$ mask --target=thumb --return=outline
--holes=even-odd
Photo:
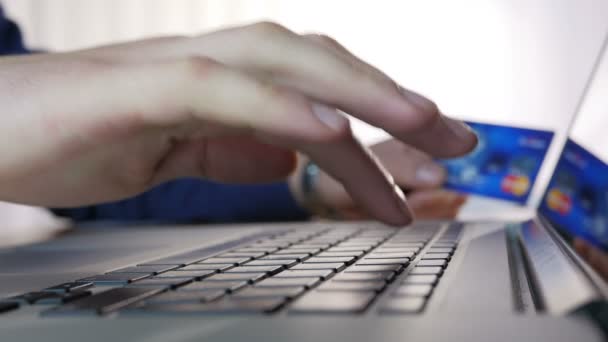
[[[158,165],[157,176],[153,183],[160,183],[177,178],[188,177],[198,177],[220,182],[233,183],[260,183],[277,181],[285,179],[294,169],[296,164],[295,152],[260,142],[251,138],[243,137],[227,136],[229,137],[201,138],[177,142]]]

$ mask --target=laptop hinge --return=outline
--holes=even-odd
[[[526,265],[529,281],[536,304],[541,303],[537,310],[556,315],[566,315],[587,304],[596,301],[603,299],[597,289],[580,268],[572,260],[552,237],[544,225],[536,221],[529,221],[519,225],[517,237],[520,243]]]

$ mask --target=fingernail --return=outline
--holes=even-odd
[[[467,124],[461,121],[456,120],[448,118],[445,118],[446,123],[453,133],[459,137],[469,139],[472,135],[476,136],[476,134],[472,128]]]
[[[437,107],[434,102],[419,94],[399,86],[400,91],[408,102],[411,103],[418,108],[427,111],[437,111]]]
[[[413,212],[409,206],[406,199],[405,195],[399,186],[395,185],[394,184],[393,188],[397,205],[401,210],[401,220],[400,224],[405,225],[410,224],[413,220]]]
[[[348,119],[341,114],[335,109],[315,102],[312,106],[312,111],[319,119],[322,122],[331,129],[339,131],[343,129],[345,124],[348,124]]]
[[[416,171],[416,176],[417,180],[423,183],[435,185],[436,184],[438,185],[442,183],[445,177],[445,170],[440,165],[430,162],[420,166]]]

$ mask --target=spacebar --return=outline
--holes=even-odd
[[[162,289],[150,288],[124,287],[126,288],[116,288],[93,295],[49,311],[45,312],[45,315],[59,315],[82,314],[105,314],[114,311],[141,300],[157,294],[163,291]]]

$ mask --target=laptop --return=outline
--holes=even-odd
[[[602,275],[572,250],[572,237],[579,236],[608,252],[608,142],[599,131],[608,125],[608,56],[605,45],[580,104],[577,117],[536,216],[524,222],[484,221],[419,221],[408,227],[395,228],[372,222],[329,222],[229,225],[80,228],[47,242],[0,250],[0,341],[271,341],[454,341],[606,341],[608,324],[607,287]]]

